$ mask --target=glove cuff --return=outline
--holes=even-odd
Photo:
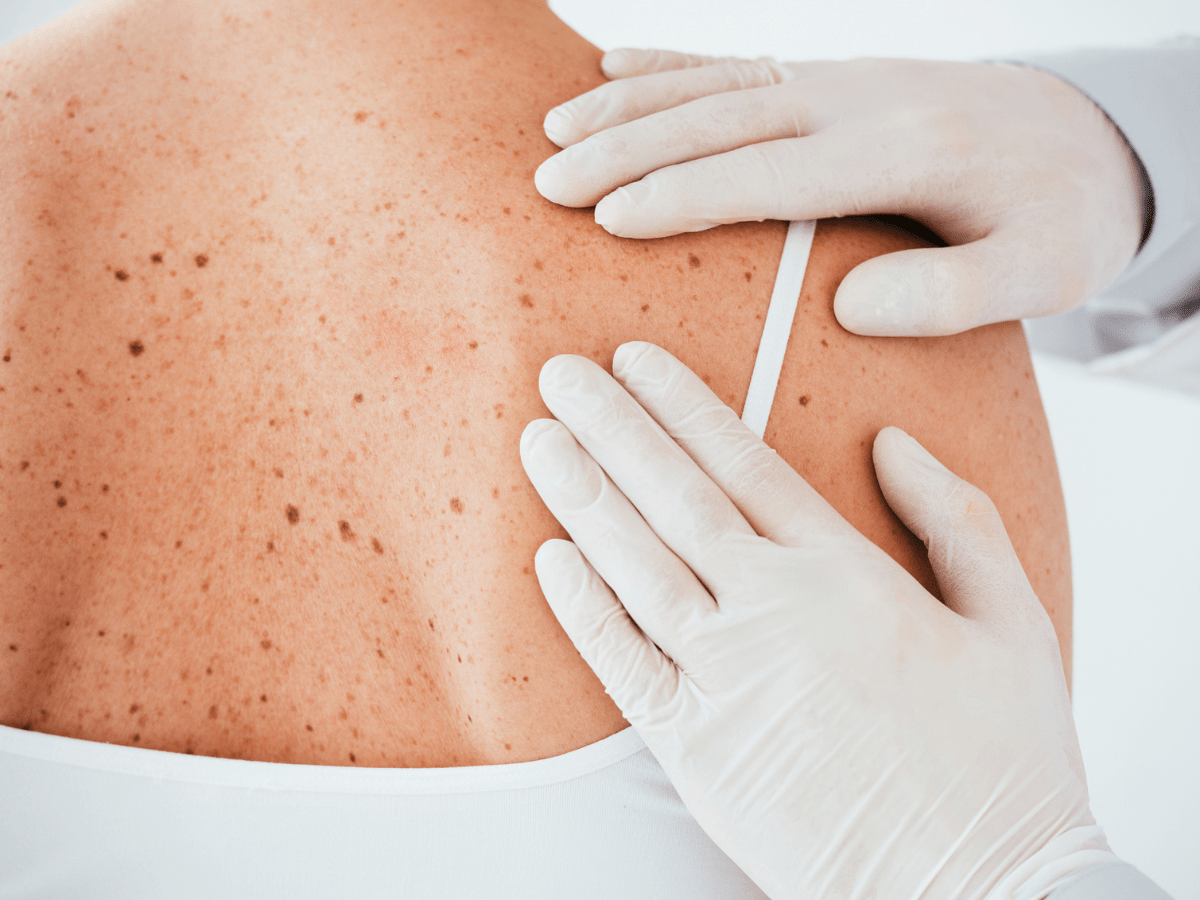
[[[1091,869],[1120,862],[1119,858],[1110,850],[1100,825],[1093,824],[1072,828],[1055,837],[1006,876],[987,896],[987,900],[1042,900]]]

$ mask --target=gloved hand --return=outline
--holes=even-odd
[[[615,236],[652,238],[746,220],[799,220],[873,213],[903,214],[930,227],[953,247],[904,251],[865,261],[844,279],[835,298],[836,317],[847,330],[866,335],[936,335],[960,332],[983,324],[1068,311],[1101,290],[1124,268],[1137,249],[1148,211],[1139,164],[1118,130],[1086,96],[1054,76],[1019,66],[875,59],[802,63],[705,58],[664,51],[617,50],[604,55],[604,73],[615,80],[554,109],[545,117],[546,134],[564,149],[536,171],[536,186],[547,199],[573,208],[596,205],[595,220]]]
[[[520,450],[529,478],[575,542],[549,541],[536,554],[536,571],[547,599],[572,641],[665,769],[686,805],[717,844],[773,898],[970,897],[1038,898],[1066,876],[1112,856],[1089,810],[1086,782],[1054,631],[1024,574],[994,507],[985,495],[953,475],[901,430],[883,429],[873,447],[879,482],[893,511],[925,542],[947,605],[934,598],[898,564],[859,534],[681,363],[655,345],[630,342],[616,351],[613,378],[583,357],[555,356],[541,370],[540,393],[559,421],[535,420],[524,431]]]

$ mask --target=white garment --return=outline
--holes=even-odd
[[[549,759],[506,765],[428,769],[328,767],[207,758],[72,739],[0,726],[0,898],[74,898],[135,900],[139,898],[386,898],[522,900],[762,900],[766,896],[714,845],[688,812],[650,751],[632,728],[578,750]],[[813,223],[793,223],[789,230],[746,404],[766,425],[812,240]]]
[[[632,728],[561,757],[508,765],[437,769],[381,769],[291,765],[208,758],[102,744],[0,727],[0,898],[157,898],[415,898],[537,900],[636,898],[763,898],[762,894],[704,834],[679,799],[660,766]]]
[[[1153,192],[1155,218],[1143,248],[1114,283],[1080,309],[1060,316],[1025,323],[1034,348],[1093,362],[1094,369],[1200,394],[1200,252],[1200,38],[1182,38],[1159,46],[1141,49],[1084,50],[1054,56],[1025,58],[1018,61],[1051,72],[1081,90],[1097,103],[1120,129],[1143,163]]]

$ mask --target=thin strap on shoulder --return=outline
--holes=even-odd
[[[815,227],[815,221],[790,222],[742,415],[742,421],[760,437],[764,435],[776,391],[812,244]]]

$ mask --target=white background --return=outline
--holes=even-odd
[[[1091,787],[1093,809],[1116,851],[1151,875],[1178,900],[1200,900],[1200,544],[1200,400],[1088,374],[1074,364],[1044,356],[1037,360],[1038,375],[1055,441],[1070,518],[1075,572],[1075,711]],[[1082,46],[1134,46],[1185,34],[1200,34],[1200,2],[1188,0],[1009,0],[1003,3],[978,0],[840,0],[820,3],[791,0],[555,0],[551,6],[569,23],[600,47],[656,46],[710,53],[802,59],[881,55],[968,59]],[[72,0],[0,0],[0,42],[6,41],[73,5]]]

